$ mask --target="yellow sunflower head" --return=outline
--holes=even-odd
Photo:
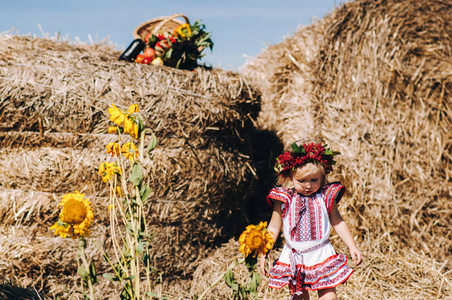
[[[99,173],[102,177],[103,181],[106,182],[111,179],[113,175],[117,174],[121,175],[122,173],[117,163],[110,163],[104,162],[99,165]]]
[[[273,239],[271,235],[267,230],[267,222],[260,222],[258,226],[252,225],[248,225],[245,230],[238,239],[241,245],[239,250],[243,253],[246,257],[252,253],[254,257],[259,254],[265,255],[272,248],[273,244]]]
[[[114,142],[111,142],[106,145],[107,153],[112,155],[113,157],[114,155],[119,156],[120,154],[120,146],[119,144]]]
[[[132,161],[136,158],[138,157],[138,149],[136,145],[132,142],[130,142],[122,145],[121,151],[125,157]]]
[[[133,104],[129,107],[128,112],[129,114],[138,113],[139,111],[139,106],[137,104]]]
[[[127,115],[125,114],[120,110],[113,104],[111,105],[113,106],[109,108],[109,112],[111,116],[110,115],[110,120],[119,126],[121,126],[124,121],[127,117]]]
[[[135,138],[138,138],[138,134],[139,128],[137,124],[135,123],[134,119],[128,117],[124,119],[124,133],[126,133]]]
[[[64,195],[62,200],[58,207],[62,207],[59,216],[59,221],[49,228],[51,229],[55,229],[55,234],[65,238],[68,236],[74,238],[81,237],[85,237],[89,235],[90,231],[89,227],[94,219],[93,213],[89,199],[84,199],[84,194],[77,192]]]

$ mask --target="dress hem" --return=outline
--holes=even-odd
[[[314,291],[331,288],[336,287],[341,284],[342,284],[348,280],[352,274],[353,274],[354,270],[352,270],[349,275],[342,280],[337,283],[334,284],[330,286],[313,289],[309,288],[302,288],[302,290]],[[273,286],[269,285],[269,288],[277,289],[281,289],[287,285],[289,285],[289,282],[288,282],[286,283],[285,283],[281,286]]]
[[[329,276],[335,273],[339,270],[345,266],[347,266],[347,261],[345,261],[345,263],[341,265],[340,265],[338,269],[333,271],[329,273],[323,274],[319,277],[318,277],[316,281],[308,282],[304,282],[307,284],[315,284],[321,280],[321,279]],[[293,274],[287,273],[277,277],[275,276],[269,276],[270,278],[275,279],[281,279],[285,277],[287,277],[291,278]]]

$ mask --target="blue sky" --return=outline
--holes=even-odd
[[[12,33],[22,35],[30,34],[42,37],[43,33],[53,36],[57,33],[72,40],[78,39],[84,42],[89,42],[89,35],[96,42],[106,39],[119,50],[124,50],[133,40],[132,33],[135,27],[141,23],[157,17],[181,13],[187,16],[191,23],[199,19],[206,25],[206,29],[211,32],[214,45],[213,51],[207,50],[203,61],[210,65],[225,69],[236,70],[249,59],[256,56],[270,44],[276,44],[295,31],[299,25],[309,25],[314,18],[320,18],[331,12],[334,8],[345,1],[337,0],[240,0],[217,1],[211,0],[147,0],[126,1],[114,0],[12,0],[2,0],[0,12],[0,32],[13,30]]]

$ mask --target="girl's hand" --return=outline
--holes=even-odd
[[[259,260],[259,265],[261,273],[265,276],[268,276],[268,273],[265,265],[266,263],[266,255],[260,255]],[[270,261],[268,261],[268,267],[270,268],[271,266]]]
[[[361,252],[358,248],[354,247],[349,249],[352,260],[355,264],[357,266],[361,264],[363,260],[363,256]]]

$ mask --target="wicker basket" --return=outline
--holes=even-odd
[[[149,33],[155,34],[159,32],[171,32],[178,27],[183,24],[188,23],[189,25],[189,19],[185,15],[181,14],[175,14],[165,17],[161,17],[150,20],[143,23],[136,27],[134,31],[133,30],[133,35],[134,39],[143,39]],[[186,22],[184,22],[176,18],[184,18]]]

